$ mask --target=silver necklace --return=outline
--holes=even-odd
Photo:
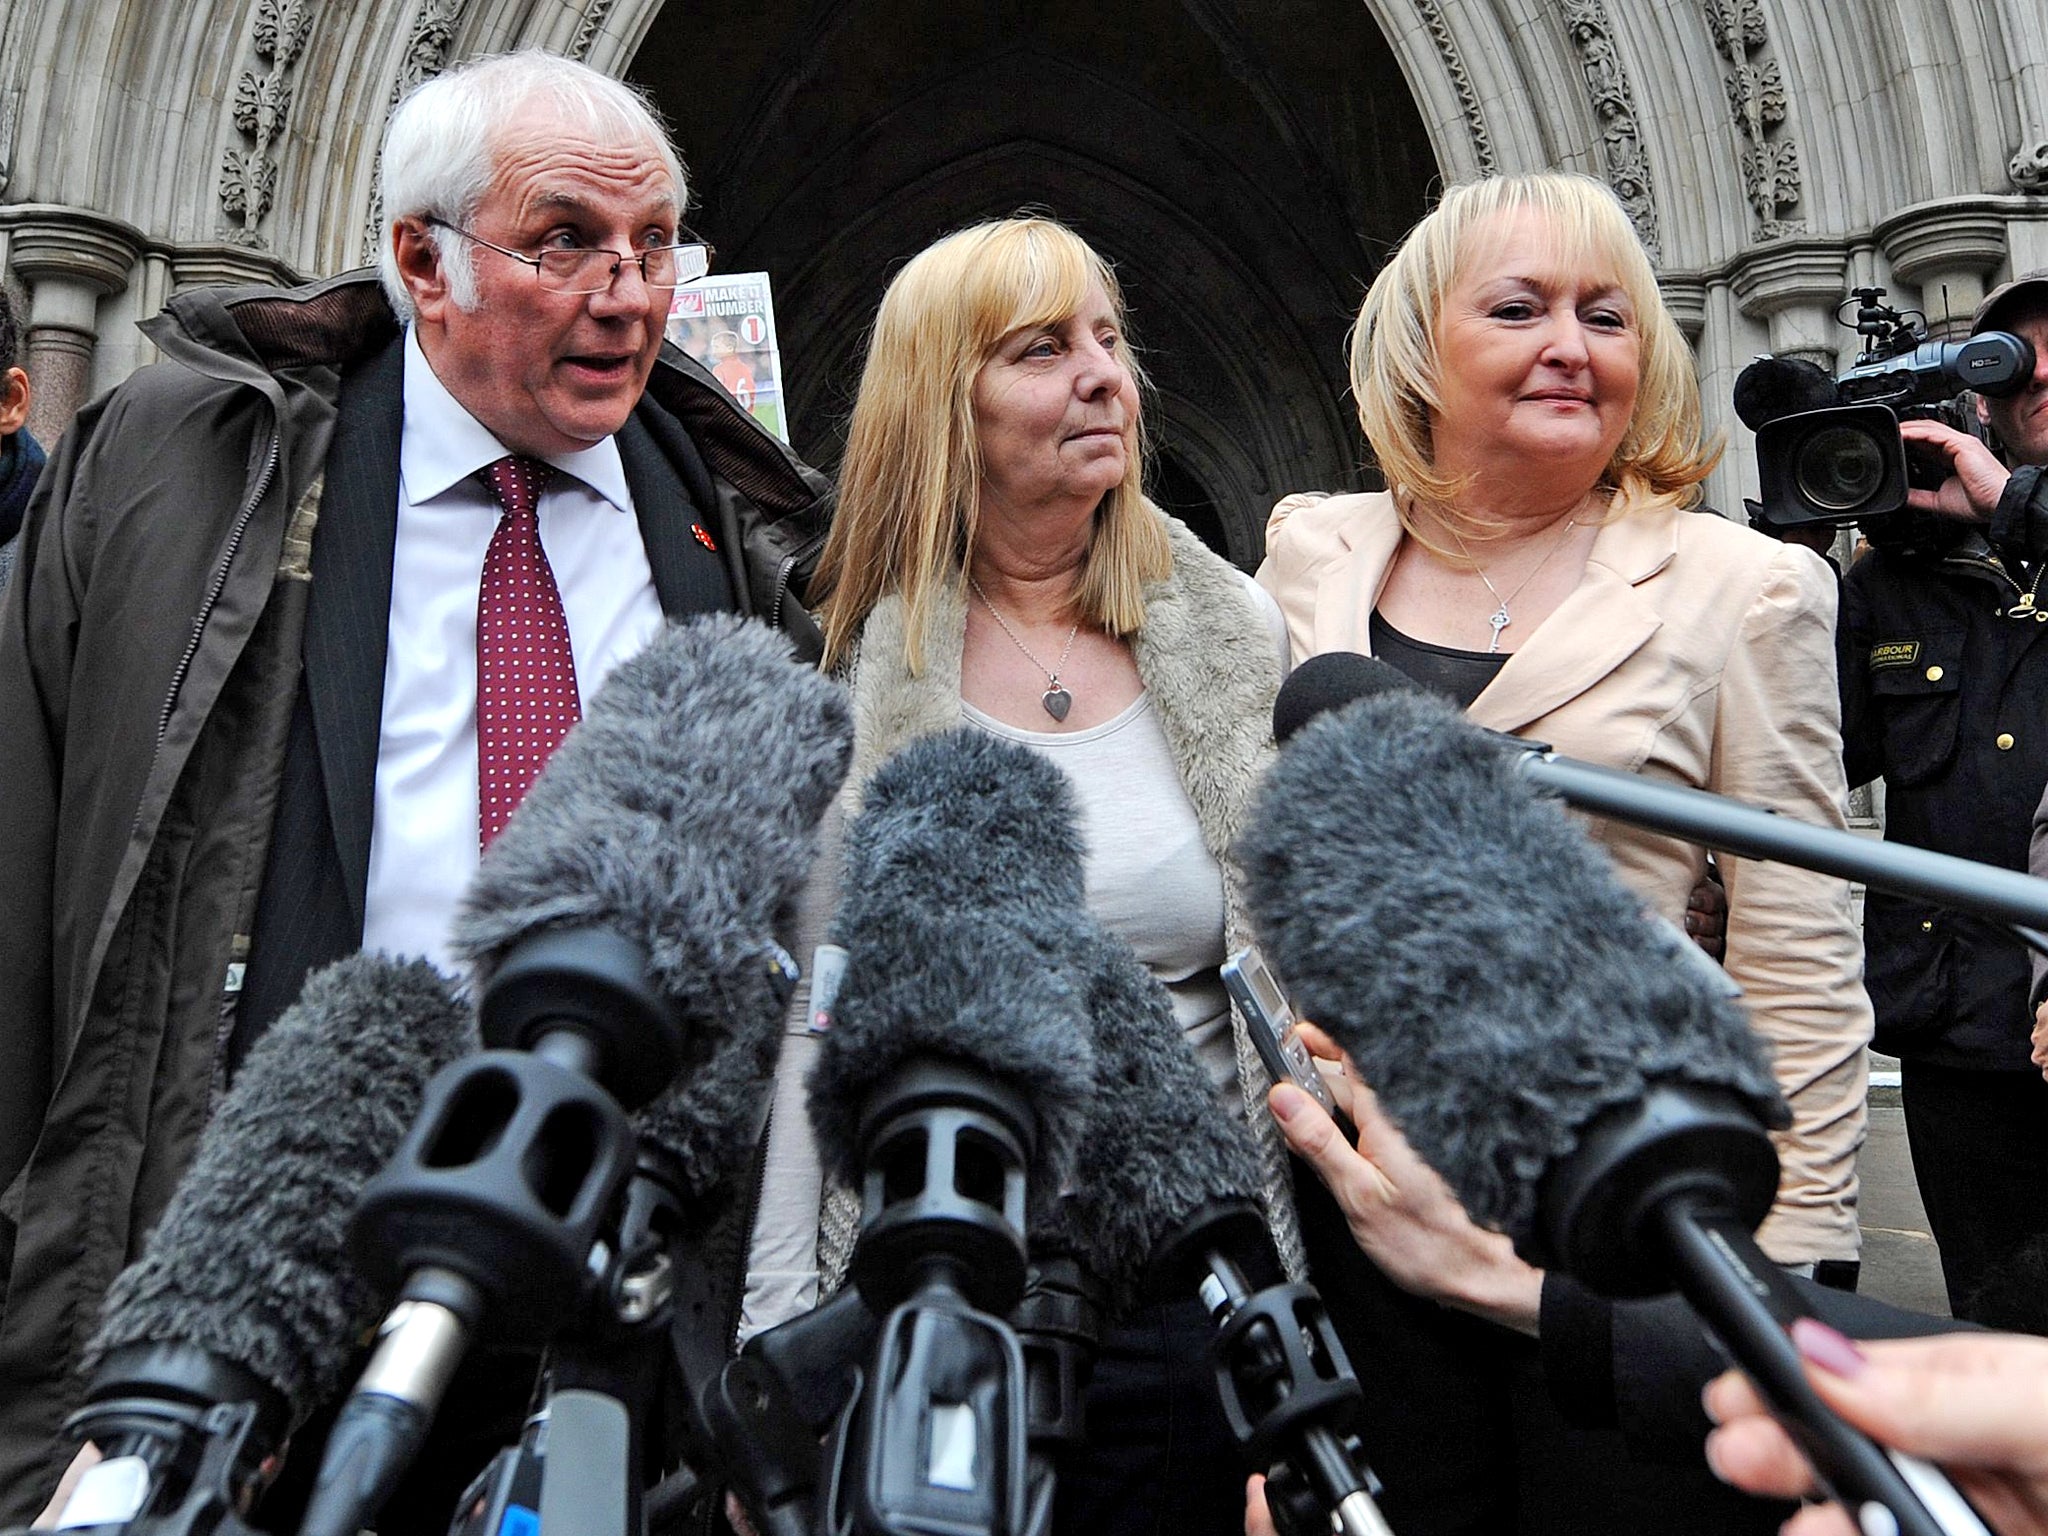
[[[1457,531],[1446,522],[1446,528],[1489,592],[1496,599],[1497,607],[1487,620],[1493,631],[1487,653],[1498,653],[1502,631],[1512,622],[1509,610],[1509,603],[1520,594],[1568,538],[1570,530],[1575,526],[1575,518],[1568,518],[1559,537],[1509,594],[1503,597],[1474,557]]]
[[[1059,684],[1059,669],[1064,667],[1078,632],[1078,618],[1070,629],[1056,666],[1049,669],[1034,655],[1004,617],[994,606],[976,580],[970,575],[968,579],[971,586],[1006,635],[1036,668],[1047,674],[1047,686],[1040,700],[1044,708],[1055,721],[1063,721],[1070,711],[1073,700],[1071,692]]]

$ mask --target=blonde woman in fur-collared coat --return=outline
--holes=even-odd
[[[799,911],[798,958],[827,934],[836,900],[838,833],[877,766],[910,740],[966,725],[1029,746],[1066,770],[1079,808],[1089,907],[1148,967],[1214,1087],[1214,1103],[1187,1111],[1239,1116],[1258,1145],[1269,1221],[1283,1260],[1299,1275],[1302,1261],[1283,1155],[1264,1100],[1268,1083],[1219,982],[1218,964],[1248,937],[1236,880],[1226,858],[1271,751],[1269,717],[1287,657],[1284,627],[1272,599],[1142,496],[1141,376],[1124,333],[1121,297],[1108,264],[1070,231],[1047,219],[1018,217],[977,226],[943,239],[905,265],[883,299],[853,417],[833,528],[813,588],[831,667],[851,688],[858,741],[848,788],[822,830],[826,852]],[[1089,1455],[1061,1468],[1056,1529],[1105,1536],[1162,1529],[1225,1536],[1241,1528],[1243,1471],[1216,1405],[1205,1346],[1213,1329],[1193,1302],[1144,1310],[1107,1328],[1087,1401]],[[813,1305],[842,1275],[859,1207],[851,1192],[826,1188],[804,1114],[804,1078],[815,1049],[799,994],[778,1068],[762,1195],[753,1230],[743,1333],[761,1330]]]

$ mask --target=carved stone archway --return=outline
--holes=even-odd
[[[1369,17],[1444,178],[1556,164],[1601,174],[1629,201],[1698,349],[1710,415],[1727,425],[1726,387],[1744,359],[1770,346],[1833,355],[1847,337],[1832,324],[1833,301],[1847,284],[1880,281],[1942,321],[1966,313],[1989,282],[2048,263],[2048,41],[2031,0],[1584,0],[1180,0],[1200,45],[1239,68],[1263,49],[1329,50],[1322,20],[1352,5]],[[17,0],[0,13],[0,261],[31,302],[31,361],[51,425],[151,356],[134,325],[182,285],[334,271],[361,261],[373,203],[376,140],[396,92],[454,58],[512,46],[548,46],[620,75],[632,70],[665,16],[709,16],[712,7],[648,0]],[[1282,142],[1297,141],[1345,176],[1367,155],[1254,67],[1247,88]],[[1320,310],[1353,274],[1324,262],[1315,290],[1275,289],[1286,322],[1315,343]],[[1754,478],[1741,432],[1711,490],[1724,507]],[[1066,0],[1001,0],[991,8],[1027,22],[1058,14]],[[827,27],[865,0],[804,7]]]

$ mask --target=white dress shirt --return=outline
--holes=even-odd
[[[395,547],[367,885],[364,948],[399,955],[423,955],[445,971],[457,972],[446,943],[456,901],[478,866],[476,614],[483,557],[502,513],[475,473],[509,451],[447,391],[409,329],[405,344],[404,396]],[[614,667],[649,644],[664,622],[616,441],[609,437],[591,448],[546,459],[557,469],[537,507],[542,544],[560,589],[583,708]]]

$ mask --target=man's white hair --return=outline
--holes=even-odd
[[[467,229],[495,179],[497,139],[504,129],[529,117],[539,102],[557,109],[569,123],[605,141],[647,141],[656,146],[673,182],[678,217],[687,201],[684,173],[660,116],[639,90],[578,62],[536,49],[470,60],[416,87],[397,105],[384,135],[380,181],[383,229],[378,258],[381,283],[399,317],[410,322],[415,309],[397,266],[392,230],[399,218],[436,218]],[[472,247],[452,231],[428,224],[449,282],[451,300],[465,311],[476,304]]]

